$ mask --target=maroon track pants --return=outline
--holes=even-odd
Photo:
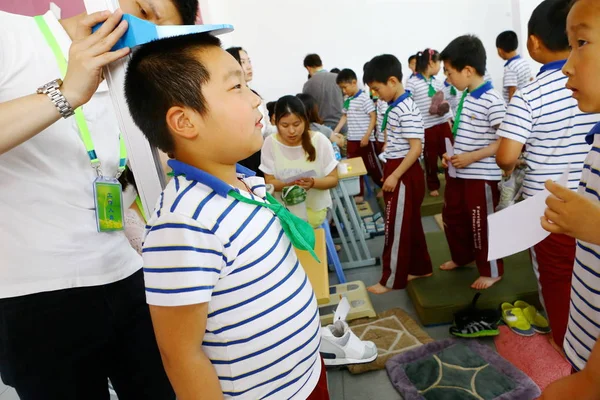
[[[425,135],[424,156],[427,181],[427,187],[429,191],[439,190],[440,186],[440,181],[438,177],[438,160],[446,153],[445,138],[449,138],[452,143],[454,142],[451,128],[448,122],[446,122],[432,127],[425,130]]]
[[[360,145],[360,141],[347,141],[347,154],[348,158],[361,157],[366,167],[368,174],[377,186],[382,187],[382,181],[383,172],[376,153],[374,142],[370,140],[369,145],[362,147]],[[363,196],[364,192],[364,181],[361,177],[360,196]]]

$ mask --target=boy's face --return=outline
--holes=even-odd
[[[203,116],[196,114],[195,118],[199,119],[198,128],[198,139],[192,142],[197,148],[192,150],[202,157],[206,157],[216,163],[229,165],[234,164],[257,152],[262,147],[263,139],[261,131],[262,127],[262,115],[258,108],[261,103],[261,99],[249,89],[245,81],[245,75],[240,65],[229,53],[218,47],[211,47],[199,51],[196,56],[203,64],[209,72],[210,79],[201,89],[207,105],[207,113]]]
[[[347,96],[351,96],[355,95],[358,91],[357,81],[355,80],[350,81],[352,82],[343,82],[338,85],[341,89],[344,95]]]
[[[444,66],[447,75],[447,79],[458,91],[463,91],[469,86],[471,78],[471,74],[468,68],[465,68],[461,71],[456,70],[449,61],[445,61]]]
[[[181,17],[175,6],[171,0],[119,0],[120,7],[124,13],[131,14],[142,19],[152,22],[158,25],[181,25],[183,22]]]
[[[374,81],[369,83],[369,87],[373,90],[380,99],[386,102],[391,102],[395,100],[394,98],[397,92],[395,82],[391,78],[385,83]]]
[[[506,60],[507,59],[506,54],[503,49],[497,48],[497,52],[499,57],[503,60]]]
[[[573,91],[573,96],[578,102],[579,107],[582,111],[592,113],[600,112],[600,95],[598,91],[600,87],[600,4],[595,0],[580,0],[574,4],[567,18],[567,30],[571,52],[563,71],[568,77],[567,87]]]
[[[411,59],[408,65],[410,70],[414,73],[416,72],[416,59]]]

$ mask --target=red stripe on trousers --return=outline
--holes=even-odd
[[[488,213],[492,213],[498,204],[499,198],[498,182],[494,181],[451,178],[447,176],[443,211],[442,213],[447,241],[449,246],[452,259],[456,264],[463,266],[475,261],[481,277],[492,277],[492,264],[487,261],[488,253],[488,230],[487,221]],[[498,276],[503,276],[503,260],[496,260]],[[488,210],[488,200],[486,196],[486,188],[492,195],[492,210]]]
[[[347,154],[348,158],[361,157],[366,167],[368,174],[377,186],[382,187],[382,171],[378,161],[374,146],[374,142],[370,141],[368,146],[362,147],[360,145],[360,141],[347,141]],[[360,196],[363,196],[364,192],[364,182],[362,177],[361,179],[360,192]]]
[[[327,383],[326,368],[322,358],[320,358],[321,366],[321,374],[316,386],[312,393],[308,396],[307,400],[329,400],[328,386]]]
[[[392,275],[393,259],[396,258],[395,274],[392,289],[402,289],[406,287],[408,275],[426,275],[432,273],[432,265],[426,242],[421,219],[421,207],[425,193],[425,185],[423,177],[423,170],[417,160],[402,176],[393,192],[384,192],[384,199],[386,206],[385,235],[385,241],[382,259],[382,276],[380,283],[385,286]],[[384,175],[387,179],[398,167],[404,159],[388,159],[384,167]],[[402,216],[397,215],[397,205],[400,200],[401,185],[404,185],[404,207]],[[401,227],[398,248],[394,251],[394,244],[396,225],[401,220]]]
[[[445,138],[449,138],[453,144],[454,141],[451,128],[448,122],[447,122],[425,129],[425,133],[424,156],[428,190],[432,191],[440,189],[440,181],[438,175],[438,160],[446,153]]]
[[[571,283],[576,250],[576,240],[565,235],[550,234],[547,238],[533,247],[532,260],[537,263],[541,293],[552,331],[553,339],[558,346],[562,347],[568,323],[570,304]]]

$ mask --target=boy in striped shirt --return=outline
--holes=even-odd
[[[344,69],[337,75],[336,82],[346,97],[342,111],[343,115],[337,126],[333,131],[338,134],[347,123],[348,130],[347,135],[347,158],[362,157],[369,175],[376,185],[381,186],[382,182],[382,171],[375,148],[375,140],[374,131],[377,119],[375,106],[368,93],[363,90],[358,88],[357,79],[355,72],[349,69]],[[363,182],[361,177],[361,190],[357,201],[362,203],[363,189]]]
[[[496,43],[498,54],[505,62],[504,69],[503,93],[505,102],[508,104],[517,90],[522,88],[532,80],[533,80],[528,62],[518,54],[518,38],[516,33],[512,31],[505,31],[498,35]]]
[[[499,201],[498,183],[501,179],[501,169],[496,165],[495,156],[498,145],[496,131],[503,119],[506,111],[504,102],[491,83],[484,80],[486,61],[486,54],[482,43],[476,36],[466,35],[453,40],[441,54],[450,83],[463,93],[454,121],[453,132],[455,139],[454,156],[443,155],[446,168],[450,162],[456,169],[456,178],[448,177],[443,212],[445,231],[452,259],[441,266],[441,270],[450,270],[475,262],[481,276],[470,286],[475,289],[483,289],[488,288],[501,279],[503,272],[503,260],[488,261],[487,216],[493,212]]]
[[[515,167],[525,144],[524,161],[526,165],[524,182],[521,190],[523,198],[528,198],[543,190],[547,179],[557,180],[567,167],[570,171],[568,188],[576,191],[582,174],[584,162],[590,148],[584,137],[600,119],[600,115],[583,113],[577,106],[577,102],[566,87],[567,78],[561,71],[569,54],[569,46],[566,31],[566,22],[569,0],[545,0],[534,10],[528,24],[528,48],[532,58],[543,65],[535,81],[517,91],[508,107],[507,114],[498,132],[502,138],[496,158],[499,165],[509,176]],[[547,312],[555,344],[561,348],[567,327],[570,301],[571,282],[576,246],[575,239],[564,235],[552,234],[531,249],[532,263],[540,286],[540,296]]]
[[[543,394],[542,399],[600,399],[600,345],[598,341],[600,334],[600,229],[600,151],[600,124],[596,124],[586,138],[592,147],[585,161],[578,194],[549,180],[545,187],[553,194],[545,201],[548,207],[542,220],[542,227],[554,234],[565,234],[577,239],[576,259],[573,270],[570,314],[564,345],[565,352],[575,371],[580,371],[549,386]],[[567,30],[571,52],[563,71],[568,77],[567,84],[582,111],[600,114],[600,48],[600,4],[595,0],[577,0],[567,16]]]
[[[424,137],[424,129],[422,116],[410,93],[405,90],[402,84],[402,67],[398,59],[392,55],[380,55],[370,61],[365,69],[364,82],[377,93],[380,99],[387,102],[388,106],[383,119],[381,131],[387,132],[387,142],[385,150],[385,165],[383,191],[386,206],[385,241],[382,259],[382,276],[379,283],[368,288],[371,293],[380,294],[396,289],[404,289],[409,280],[431,276],[432,267],[421,220],[420,208],[425,194],[423,171],[418,160],[421,154]]]
[[[148,225],[143,250],[146,291],[158,343],[166,371],[179,399],[328,399],[325,372],[319,355],[320,322],[313,290],[277,215],[267,207],[264,180],[236,164],[262,147],[260,100],[246,85],[241,67],[230,54],[221,49],[219,40],[206,33],[164,39],[142,46],[134,52],[127,71],[125,92],[132,117],[150,142],[175,158],[169,162],[175,176],[163,191]]]

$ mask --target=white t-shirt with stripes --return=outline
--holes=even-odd
[[[445,100],[448,101],[453,115],[455,115],[458,107],[458,105],[462,96],[462,91],[459,91],[450,84],[445,81],[443,91]],[[455,94],[452,94],[453,91]],[[454,91],[452,89],[454,88]]]
[[[214,366],[226,398],[245,399],[305,399],[313,391],[320,376],[320,323],[317,305],[311,285],[277,217],[268,208],[241,203],[226,194],[232,187],[207,173],[177,161],[169,161],[176,175],[161,195],[155,212],[148,224],[143,252],[147,302],[153,306],[183,306],[208,302],[208,320],[202,348]],[[263,202],[266,187],[262,178],[246,177],[253,172],[238,166],[238,175],[254,193],[240,192],[245,196]]]
[[[382,131],[382,125],[385,113],[387,111],[388,105],[384,100],[378,99],[376,104],[377,120],[376,126],[377,140],[379,142],[384,143],[384,131]]]
[[[432,101],[432,97],[429,97],[429,83],[425,81],[424,77],[420,74],[416,74],[409,79],[406,86],[406,90],[411,92],[414,100],[421,112],[423,118],[424,128],[427,129],[445,123],[452,118],[452,113],[449,112],[443,116],[431,115],[429,111]],[[443,82],[438,80],[434,77],[432,77],[432,85],[436,91],[443,91],[444,86]]]
[[[388,116],[387,130],[388,134],[388,141],[385,153],[385,159],[398,159],[406,157],[410,149],[410,145],[408,139],[420,139],[423,143],[424,139],[424,132],[423,119],[420,111],[412,97],[412,96],[405,96],[390,112]]]
[[[518,55],[517,55],[506,62],[504,67],[503,94],[505,102],[509,103],[509,94],[508,87],[516,87],[517,89],[521,89],[531,82],[532,78],[531,68],[527,60]]]
[[[572,281],[570,315],[565,340],[563,344],[566,356],[577,371],[583,369],[600,335],[600,246],[584,242],[578,240]],[[592,131],[593,136],[589,137],[593,144],[592,148],[585,162],[580,185],[578,190],[580,194],[597,203],[600,199],[600,134],[600,124],[594,127]]]
[[[372,100],[366,92],[361,90],[357,97],[351,100],[349,107],[346,111],[343,107],[342,112],[347,115],[347,124],[348,128],[347,137],[348,141],[361,141],[369,128],[370,120],[370,113],[375,112],[375,106]],[[375,140],[374,134],[371,134],[371,141]]]
[[[570,166],[569,189],[577,190],[581,175],[584,161],[591,147],[585,141],[585,136],[596,123],[600,121],[600,114],[587,114],[580,111],[576,100],[572,98],[572,92],[565,87],[567,77],[560,71],[566,61],[558,61],[544,65],[536,80],[515,93],[508,108],[506,116],[498,132],[499,136],[526,144],[525,159],[527,166],[522,192],[525,198],[530,197],[543,190],[545,181],[549,179],[556,180]]]
[[[494,90],[491,82],[487,82],[466,96],[455,141],[454,151],[456,155],[475,151],[493,144],[498,138],[495,127],[501,124],[506,112],[506,106],[499,93]],[[501,180],[502,174],[500,168],[497,166],[495,156],[491,156],[471,164],[465,168],[457,169],[457,177],[464,179],[476,179],[497,181]]]

